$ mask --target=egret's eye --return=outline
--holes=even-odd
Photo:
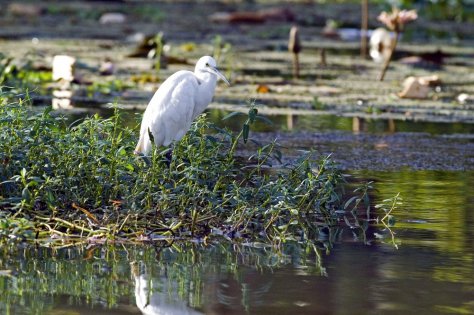
[[[204,64],[208,67],[209,67],[209,63]]]

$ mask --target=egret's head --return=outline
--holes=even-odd
[[[221,79],[229,85],[231,84],[228,81],[225,77],[217,68],[216,62],[214,58],[209,56],[202,56],[198,61],[195,68],[195,72],[198,73],[203,72],[207,72],[215,75],[219,78]]]

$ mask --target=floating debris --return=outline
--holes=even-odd
[[[287,8],[274,8],[270,9],[266,9],[257,11],[223,12],[219,12],[212,14],[209,18],[211,22],[222,23],[263,23],[270,20],[273,21],[285,21],[289,22],[294,21],[295,17],[293,12]]]
[[[35,17],[39,16],[44,12],[44,8],[42,6],[35,4],[34,4],[14,2],[10,4],[9,4],[7,8],[7,12],[15,16],[31,17]]]
[[[427,98],[429,91],[429,86],[422,83],[418,78],[414,77],[408,77],[403,83],[403,91],[398,94],[400,98],[406,98],[423,99]]]
[[[103,75],[112,75],[115,71],[115,65],[110,58],[105,58],[105,59],[101,64],[99,70],[100,74]]]
[[[73,108],[71,100],[72,96],[72,92],[69,90],[55,90],[54,92],[53,90],[52,107],[54,110],[63,109],[71,109]]]
[[[411,77],[406,78],[402,85],[403,85],[403,90],[398,94],[400,98],[404,98],[423,99],[427,98],[430,90],[430,86],[441,83],[440,82],[439,78],[436,74],[432,76],[416,77],[411,76]]]
[[[453,55],[445,53],[438,49],[433,52],[428,52],[416,55],[405,57],[400,59],[399,62],[407,65],[415,67],[432,68],[440,68],[443,64],[445,58],[452,56]]]
[[[369,41],[370,47],[369,53],[371,57],[375,62],[379,63],[383,62],[389,58],[392,41],[392,36],[390,32],[383,28],[378,28],[373,31]]]
[[[58,81],[62,80],[70,83],[74,80],[74,67],[76,62],[76,58],[66,55],[55,55],[52,64],[53,64],[52,69],[53,75],[52,73],[52,78],[54,81]]]
[[[108,13],[105,13],[100,17],[99,22],[101,24],[122,24],[126,22],[126,15],[122,13],[116,12],[112,12]]]
[[[461,104],[474,103],[474,96],[466,93],[462,93],[457,96],[457,101]]]

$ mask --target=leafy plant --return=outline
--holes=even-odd
[[[38,84],[47,83],[52,81],[52,75],[50,71],[39,71],[33,68],[33,64],[31,60],[27,59],[25,62],[20,65],[16,63],[14,58],[5,55],[0,52],[0,86],[14,86],[18,88],[23,89],[37,87]]]
[[[20,219],[12,218],[0,218],[0,244],[6,239],[10,241],[23,240],[30,239],[34,236],[32,234],[33,232],[33,223],[25,218],[18,218]]]
[[[274,243],[291,241],[316,240],[321,230],[337,226],[341,221],[340,211],[343,207],[343,194],[344,176],[335,166],[329,157],[320,157],[314,152],[303,152],[296,161],[273,167],[282,157],[275,142],[257,146],[256,152],[247,158],[238,155],[237,147],[250,139],[250,126],[258,119],[267,120],[259,115],[255,103],[251,103],[247,117],[242,129],[237,135],[210,124],[203,114],[193,125],[191,129],[182,140],[174,144],[172,159],[168,161],[165,153],[170,149],[155,148],[150,156],[144,158],[132,155],[138,131],[122,127],[120,112],[116,109],[112,117],[105,119],[95,115],[68,127],[62,117],[57,117],[49,110],[33,114],[27,104],[2,102],[0,106],[0,211],[3,217],[25,218],[33,223],[39,239],[50,240],[50,235],[56,235],[60,239],[75,237],[97,240],[113,238],[117,241],[168,239],[176,237],[207,238],[217,233],[226,237]]]
[[[396,220],[392,213],[397,207],[402,205],[402,199],[399,193],[391,198],[383,200],[381,204],[377,204],[374,208],[382,210],[385,214],[380,221],[385,228],[385,232],[386,230],[390,236],[390,240],[394,247],[398,248],[398,244],[397,246],[395,236],[391,228],[395,225]],[[384,238],[384,236],[380,234],[377,234],[377,237]]]
[[[126,82],[120,79],[112,79],[114,80],[102,81],[96,81],[86,88],[88,97],[92,97],[97,96],[97,94],[109,95],[113,95],[123,91],[126,89],[131,87],[131,84]]]
[[[221,68],[225,68],[225,73],[227,78],[231,78],[233,69],[232,66],[234,64],[233,59],[234,56],[232,48],[232,44],[228,42],[224,42],[220,35],[216,35],[213,41],[213,56]]]

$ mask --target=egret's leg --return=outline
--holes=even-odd
[[[134,154],[139,157],[143,159],[143,160],[149,168],[151,166],[151,162],[149,157],[142,153],[138,152],[135,151]]]
[[[165,162],[169,169],[172,159],[172,147],[169,147],[162,151],[161,151],[160,155],[165,157]]]
[[[172,151],[173,151],[171,147],[166,153],[165,156],[167,160],[168,167],[170,166],[172,159]]]

